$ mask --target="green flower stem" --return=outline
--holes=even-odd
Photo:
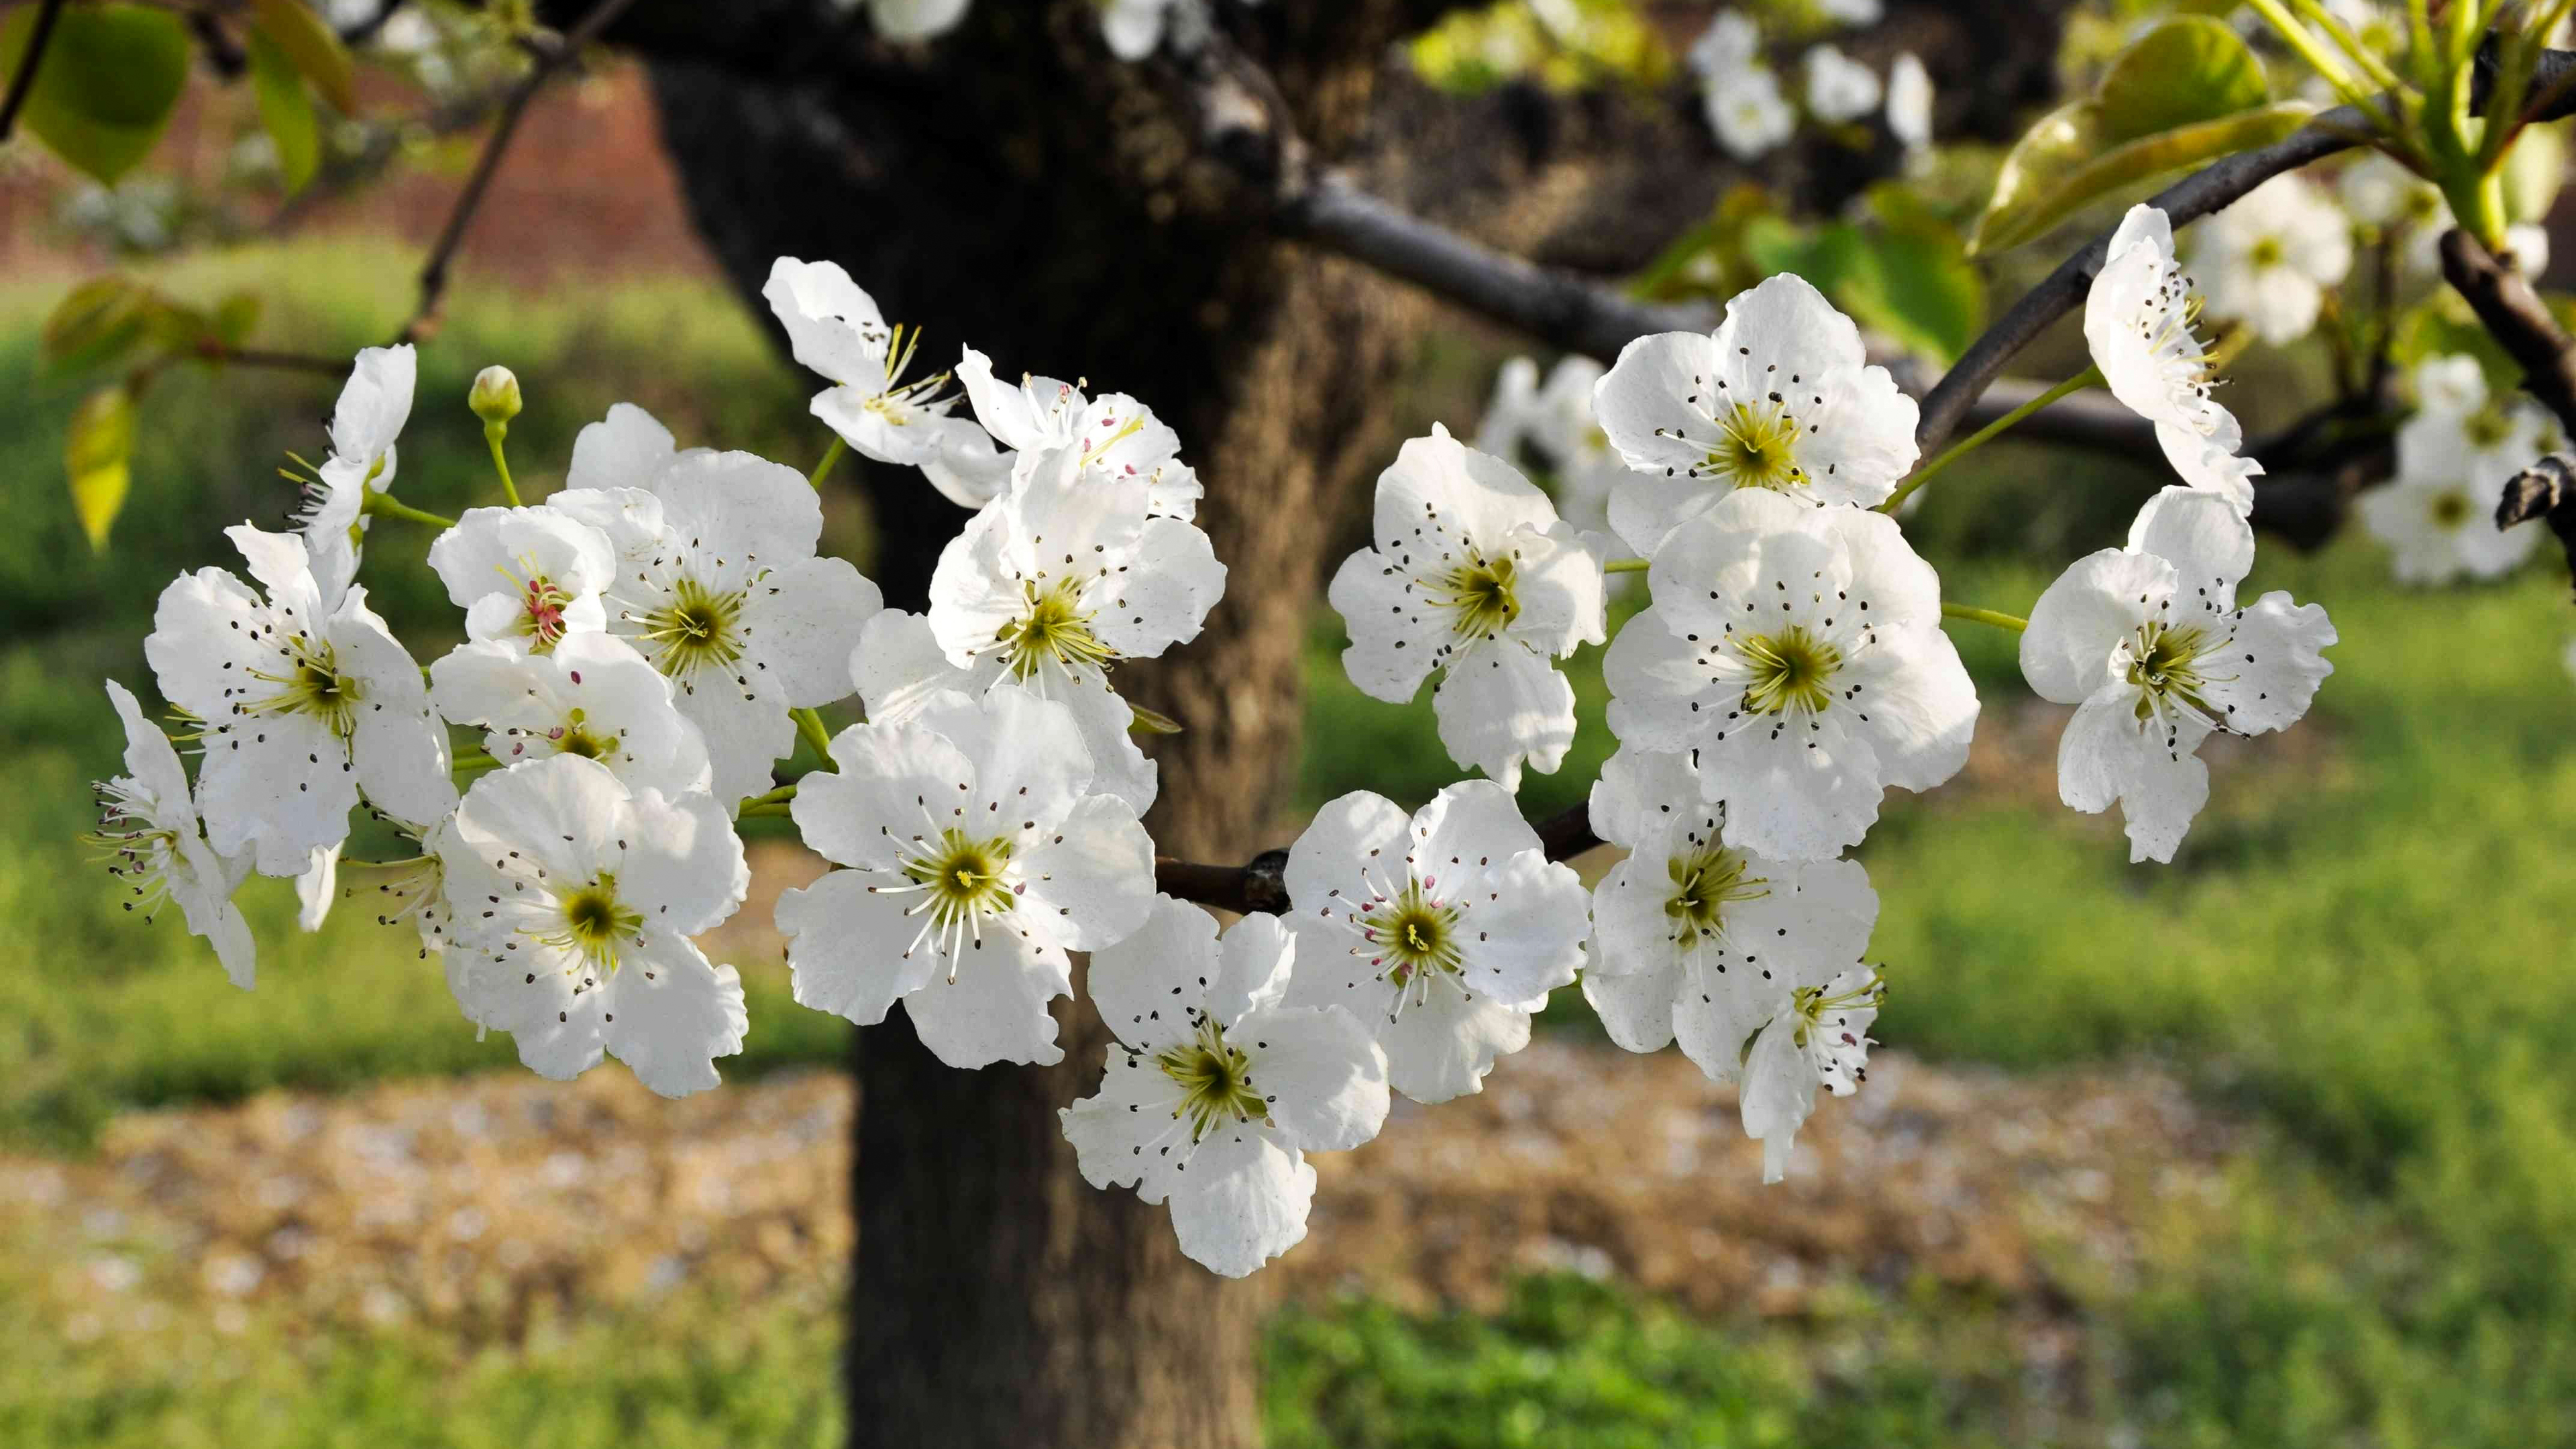
[[[2278,0],[2248,0],[2249,4],[2282,39],[2328,82],[2345,102],[2370,110],[2373,97],[2351,75],[2332,51]]]
[[[1940,606],[1943,617],[1974,621],[2020,634],[2028,628],[2028,621],[2021,617],[1999,611],[1945,602]]]
[[[2089,368],[2028,402],[1951,447],[1920,468],[1876,510],[1893,515],[1906,498],[1944,468],[2024,419],[2070,394],[2103,381],[2098,366]]]
[[[842,457],[846,450],[846,441],[836,433],[821,460],[809,476],[809,484],[819,492],[827,477]]]
[[[457,755],[452,764],[452,773],[460,776],[484,772],[501,767],[502,762],[485,752],[475,751]]]
[[[830,750],[830,734],[818,712],[811,708],[801,708],[793,712],[803,737],[824,761],[829,762],[832,758]]]
[[[1644,572],[1649,568],[1650,560],[1643,558],[1623,558],[1608,561],[1604,566],[1605,573],[1612,574]]]
[[[737,812],[738,818],[770,817],[786,818],[792,816],[790,807],[785,801],[772,803],[746,803]]]
[[[454,519],[409,506],[394,499],[389,495],[370,491],[362,506],[364,512],[392,517],[442,528],[452,528],[457,523]]]
[[[746,799],[745,804],[771,804],[782,803],[793,799],[797,795],[798,785],[792,782],[777,787],[763,794]]]
[[[2294,0],[2297,14],[2304,20],[2317,26],[2373,83],[2388,91],[2403,91],[2404,81],[2388,66],[2369,50],[2348,27],[2318,0]]]
[[[486,423],[484,431],[506,500],[511,507],[521,507],[521,500],[507,465],[504,447],[506,424],[498,421]]]

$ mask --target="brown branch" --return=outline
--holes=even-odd
[[[1203,864],[1158,855],[1155,862],[1157,887],[1163,894],[1240,914],[1256,912],[1286,914],[1292,907],[1285,880],[1288,850],[1272,848],[1240,867]],[[1603,843],[1592,829],[1587,805],[1577,804],[1534,825],[1548,860],[1566,862]]]
[[[209,339],[198,342],[193,349],[193,357],[204,362],[339,376],[348,373],[350,366],[349,360],[315,355],[272,350],[240,348]]]
[[[2524,370],[2523,387],[2557,416],[2563,428],[2576,435],[2576,342],[2562,329],[2509,254],[2499,258],[2465,230],[2454,227],[2439,240],[2444,275],[2514,362]]]
[[[416,341],[436,331],[451,262],[500,165],[527,110],[541,87],[634,2],[630,0],[600,0],[579,24],[556,40],[528,44],[534,59],[531,71],[504,100],[497,122],[442,231],[429,252],[420,275],[420,299],[416,309],[394,341],[399,343]]]
[[[66,0],[43,0],[24,51],[4,97],[0,97],[0,141],[5,141],[11,135],[17,116],[31,93],[38,68]]]

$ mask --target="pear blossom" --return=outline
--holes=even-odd
[[[315,574],[335,593],[354,581],[368,520],[364,505],[369,494],[387,492],[396,476],[396,440],[411,410],[416,382],[416,355],[411,344],[361,349],[336,405],[330,427],[332,453],[307,482],[295,525],[305,538]]]
[[[735,968],[712,964],[689,938],[723,923],[741,903],[749,883],[742,847],[722,809],[704,793],[672,798],[653,788],[632,789],[603,763],[576,755],[560,754],[486,774],[470,788],[436,846],[454,916],[447,962],[450,983],[468,1019],[512,1034],[522,1062],[545,1077],[568,1080],[613,1054],[658,1095],[679,1096],[718,1085],[714,1058],[739,1052],[748,1022]]]
[[[2192,329],[2198,303],[2175,255],[2170,221],[2161,209],[2142,204],[2131,208],[2114,234],[2104,264],[2087,296],[2084,325],[2088,348],[2107,385],[2121,403],[2151,421],[2168,462],[2188,485],[2222,495],[2241,512],[2251,511],[2253,497],[2252,476],[2262,472],[2259,463],[2241,456],[2243,430],[2232,412],[2213,398],[2207,350]]]
[[[228,857],[252,846],[260,873],[292,877],[308,870],[313,850],[342,841],[361,790],[376,807],[401,819],[443,819],[455,798],[444,726],[431,711],[419,667],[366,602],[365,590],[316,576],[303,538],[243,525],[226,530],[266,597],[224,570],[210,567],[179,577],[162,592],[145,650],[166,699],[198,720],[203,755],[196,796],[213,850]]]
[[[990,653],[963,669],[950,662],[925,616],[888,608],[868,620],[851,660],[853,676],[871,722],[903,723],[946,690],[977,698],[1002,691],[1052,699],[1067,707],[1094,762],[1093,790],[1116,796],[1141,815],[1158,797],[1158,767],[1137,744],[1134,709],[1105,682],[1019,678],[1006,657]]]
[[[1654,559],[1648,577],[1654,604],[1629,621],[1605,655],[1610,725],[1625,747],[1649,752],[1697,752],[1702,798],[1725,806],[1726,837],[1732,845],[1782,860],[1823,860],[1862,840],[1889,785],[1925,791],[1949,779],[1965,762],[1979,704],[1955,649],[1941,629],[1938,577],[1906,544],[1893,518],[1856,508],[1810,509],[1761,488],[1734,491],[1675,532]]]
[[[1146,480],[1150,515],[1191,522],[1204,490],[1194,470],[1179,459],[1179,436],[1140,401],[1120,392],[1089,398],[1078,384],[1026,374],[1016,388],[997,381],[988,357],[970,347],[963,350],[956,372],[977,418],[994,440],[1016,451],[1003,461],[1005,477],[1019,477],[1053,450],[1072,449],[1095,478]]]
[[[517,653],[545,653],[570,633],[599,632],[607,626],[601,594],[614,580],[618,561],[605,534],[561,512],[545,507],[478,507],[467,511],[431,543],[427,561],[446,588],[451,602],[465,611],[469,638],[496,642]]]
[[[2373,148],[2343,168],[2334,179],[2337,197],[2353,221],[2366,226],[2384,228],[2400,224],[2431,224],[2435,233],[2449,225],[2449,212],[2438,188],[2386,153]]]
[[[1214,919],[1196,906],[1158,895],[1147,923],[1126,939],[1092,954],[1086,989],[1113,1033],[1100,1090],[1058,1113],[1083,1175],[1094,1186],[1133,1185],[1145,1203],[1167,1202],[1183,1253],[1220,1275],[1242,1278],[1303,1239],[1316,1178],[1305,1152],[1347,1150],[1375,1138],[1390,1108],[1386,1054],[1346,1009],[1282,1006],[1295,960],[1296,938],[1271,914],[1248,914],[1219,938]]]
[[[1918,151],[1932,144],[1934,88],[1927,68],[1916,54],[1910,51],[1900,54],[1891,65],[1886,85],[1885,116],[1889,132],[1910,151]]]
[[[1168,28],[1178,50],[1191,48],[1183,37],[1196,33],[1184,27],[1196,20],[1203,31],[1205,14],[1197,8],[1198,0],[1101,0],[1101,22],[1103,37],[1112,54],[1124,61],[1137,61],[1148,57],[1162,44]]]
[[[1751,162],[1785,142],[1796,130],[1796,114],[1785,97],[1775,73],[1768,66],[1749,64],[1703,76],[1702,91],[1704,113],[1721,146],[1738,161]]]
[[[1090,739],[1104,729],[1123,733],[1133,716],[1107,695],[1109,673],[1123,659],[1154,657],[1197,636],[1206,614],[1223,594],[1226,572],[1206,535],[1191,523],[1152,512],[1150,479],[1106,470],[1098,455],[1067,446],[1048,449],[1027,460],[1009,494],[975,516],[944,549],[932,576],[928,625],[950,664],[989,688],[1006,679],[1067,703]],[[1094,759],[1113,758],[1104,741]]]
[[[948,691],[899,724],[875,721],[846,729],[831,742],[834,771],[806,775],[790,808],[806,844],[844,868],[781,896],[776,911],[799,1003],[873,1025],[901,1000],[921,1041],[950,1066],[975,1067],[998,1061],[1049,1064],[1062,1059],[1047,1001],[1071,993],[1069,952],[1111,946],[1145,923],[1154,897],[1152,843],[1127,803],[1094,791],[1092,759],[1064,705],[1022,692],[994,692],[978,700]]]
[[[1602,534],[1597,550],[1606,558],[1619,545],[1606,534],[1611,486],[1628,472],[1592,413],[1593,393],[1605,369],[1588,357],[1571,353],[1559,359],[1541,380],[1536,364],[1529,358],[1513,358],[1498,372],[1495,392],[1478,431],[1475,450],[1505,459],[1530,454],[1548,471],[1553,487],[1549,489],[1559,514],[1588,539]],[[1614,589],[1627,575],[1609,580]]]
[[[1825,121],[1838,123],[1856,120],[1878,108],[1882,95],[1881,81],[1873,70],[1828,43],[1809,48],[1805,56],[1807,106],[1810,111]]]
[[[106,687],[126,731],[125,774],[94,786],[102,816],[99,830],[85,839],[109,855],[109,871],[131,887],[126,909],[154,915],[164,901],[177,904],[189,931],[208,940],[232,983],[247,990],[255,984],[255,941],[232,895],[251,871],[248,853],[219,854],[205,839],[186,775],[170,739],[145,716],[132,693],[112,679]]]
[[[1819,1085],[1837,1096],[1851,1095],[1865,1077],[1869,1030],[1885,994],[1876,972],[1859,967],[1793,986],[1783,993],[1783,1004],[1745,1048],[1739,1110],[1746,1135],[1764,1143],[1763,1181],[1773,1184],[1783,1179],[1798,1131],[1811,1114]]]
[[[2168,486],[2140,510],[2125,548],[2105,549],[2077,561],[2038,599],[2020,644],[2020,667],[2034,691],[2053,702],[2078,706],[2060,742],[2060,797],[2073,809],[2099,813],[2117,800],[2123,808],[2133,861],[2170,861],[2208,794],[2207,771],[2194,751],[2215,730],[2248,735],[2286,728],[2304,715],[2320,683],[2332,670],[2320,653],[2338,637],[2320,605],[2297,606],[2279,591],[2239,609],[2235,592],[2253,562],[2254,542],[2248,522],[2214,495]]]
[[[812,398],[809,410],[861,455],[894,465],[919,467],[937,489],[963,506],[977,506],[1008,475],[989,441],[972,421],[950,415],[958,396],[942,393],[947,374],[903,381],[920,341],[919,330],[887,325],[877,303],[837,263],[781,257],[775,260],[762,294],[787,332],[796,361],[836,384]]]
[[[2278,346],[2299,339],[2315,325],[2325,290],[2342,283],[2352,263],[2352,236],[2342,214],[2313,182],[2296,173],[2286,173],[2262,184],[2198,226],[2191,260],[2212,317],[2241,320],[2262,340]]]
[[[524,655],[497,641],[470,642],[450,652],[431,666],[431,697],[440,714],[450,722],[484,727],[486,752],[506,765],[567,753],[599,761],[633,790],[651,788],[671,797],[711,790],[711,770],[707,748],[698,727],[674,706],[670,682],[628,641],[606,633],[568,635],[549,655]]]
[[[1594,409],[1609,442],[1636,474],[1614,485],[1609,508],[1612,527],[1638,552],[1652,558],[1674,530],[1737,489],[1772,490],[1807,502],[1873,505],[1885,500],[1919,457],[1913,435],[1920,412],[1884,367],[1868,365],[1859,329],[1805,280],[1784,272],[1732,298],[1715,334],[1667,333],[1631,340],[1595,390]]]
[[[1883,0],[1818,0],[1818,8],[1828,17],[1856,27],[1876,24],[1883,17]]]
[[[1346,1007],[1386,1050],[1392,1087],[1412,1099],[1431,1104],[1477,1091],[1498,1057],[1522,1049],[1549,992],[1572,981],[1582,960],[1587,929],[1584,888],[1570,867],[1548,861],[1540,840],[1502,788],[1489,780],[1453,783],[1411,817],[1385,797],[1358,791],[1328,803],[1291,848],[1285,876],[1299,945],[1286,1002],[1295,1007]]]
[[[1497,371],[1494,388],[1480,421],[1473,446],[1477,451],[1508,459],[1516,456],[1525,444],[1533,443],[1542,426],[1541,375],[1537,361],[1524,355],[1508,359]]]
[[[1545,494],[1505,462],[1462,446],[1436,423],[1431,436],[1407,441],[1376,485],[1375,546],[1355,552],[1339,567],[1327,594],[1351,636],[1344,669],[1363,692],[1394,704],[1409,701],[1435,668],[1443,674],[1434,698],[1440,738],[1453,759],[1517,790],[1524,762],[1546,774],[1557,769],[1575,734],[1573,688],[1552,661],[1606,637],[1601,567],[1571,526],[1559,521]]]
[[[2362,493],[2358,505],[2367,529],[2392,549],[2394,574],[2403,582],[2438,585],[2461,577],[2494,579],[2521,565],[2541,539],[2538,524],[2529,521],[2500,531],[2494,521],[2511,477],[2560,444],[2555,420],[2527,397],[2491,397],[2482,368],[2473,357],[2447,356],[2420,361],[2412,376],[2419,409],[2398,431],[2395,476],[2388,484]]]
[[[1738,10],[1722,9],[1717,11],[1686,53],[1692,71],[1706,82],[1756,64],[1760,53],[1759,27],[1753,18]]]
[[[565,489],[544,505],[606,534],[618,559],[618,577],[605,595],[610,631],[631,641],[671,682],[678,711],[698,726],[711,757],[716,796],[729,803],[767,790],[773,762],[795,747],[791,709],[829,704],[850,692],[848,661],[863,623],[882,606],[880,590],[843,559],[816,556],[822,516],[815,492],[796,470],[742,452],[672,451],[667,433],[640,409],[623,406],[582,431]]]

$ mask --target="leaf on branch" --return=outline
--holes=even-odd
[[[71,6],[60,13],[21,111],[21,122],[63,160],[103,184],[112,184],[148,154],[165,129],[185,85],[191,46],[182,20],[173,11],[131,3]],[[38,6],[17,6],[0,25],[0,74],[13,73],[31,37]]]
[[[1132,714],[1131,733],[1142,734],[1175,735],[1183,732],[1184,728],[1180,723],[1156,711],[1130,703]]]
[[[303,77],[311,82],[326,104],[344,116],[357,114],[353,61],[336,31],[302,0],[254,0],[254,40],[263,37],[273,44]]]
[[[108,275],[80,283],[65,295],[39,327],[40,352],[49,365],[64,372],[76,371],[119,362],[151,332],[151,313],[163,304],[153,289],[122,275]]]
[[[276,148],[287,195],[299,193],[316,173],[320,158],[320,135],[317,115],[302,74],[286,52],[261,29],[252,29],[246,40],[254,92],[263,123]]]
[[[1986,298],[1983,280],[1968,262],[1956,232],[1927,215],[1904,215],[1873,231],[1847,222],[1804,230],[1776,217],[1757,218],[1745,228],[1745,250],[1761,273],[1793,272],[1807,279],[1864,327],[1883,334],[1908,351],[1948,364],[1971,342],[1985,322]]]
[[[66,437],[64,460],[74,509],[94,551],[104,554],[110,529],[128,493],[135,422],[133,394],[122,382],[93,392],[73,414]]]
[[[1969,255],[1990,255],[2035,240],[2088,204],[2171,171],[2276,142],[2305,124],[2313,109],[2301,102],[2272,103],[2260,62],[2228,26],[2207,16],[2184,16],[2157,27],[2115,60],[2092,94],[2047,114],[2017,142],[1998,174],[1995,192],[1969,243]]]

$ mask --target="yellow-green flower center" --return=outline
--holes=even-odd
[[[1440,600],[1453,614],[1452,632],[1464,638],[1493,638],[1515,621],[1520,610],[1515,589],[1516,561],[1509,555],[1489,560],[1471,554],[1469,561],[1445,575],[1440,582],[1447,592]]]
[[[2431,519],[2436,526],[2445,530],[2456,529],[2464,525],[2474,510],[2466,494],[2452,489],[2435,495],[2430,504]]]
[[[600,735],[589,728],[584,711],[577,708],[569,712],[565,724],[550,733],[549,739],[558,753],[575,755],[591,759],[599,759],[615,754],[616,744],[613,738]]]
[[[300,634],[288,637],[288,667],[281,673],[250,670],[251,677],[278,686],[278,691],[265,699],[243,707],[243,713],[267,715],[307,714],[322,719],[333,735],[344,740],[353,733],[358,706],[364,698],[361,682],[354,676],[339,672],[333,647]]]
[[[1392,898],[1376,900],[1356,918],[1371,952],[1371,965],[1381,969],[1388,980],[1402,987],[1427,970],[1457,972],[1463,961],[1457,910],[1431,896],[1424,881],[1409,878],[1403,889]]]
[[[1227,1122],[1241,1123],[1267,1117],[1266,1098],[1252,1085],[1249,1058],[1240,1048],[1228,1044],[1221,1027],[1213,1018],[1203,1018],[1194,1039],[1156,1055],[1156,1064],[1184,1093],[1174,1116],[1189,1120],[1193,1144],[1203,1139],[1210,1129]]]
[[[1797,1023],[1794,1033],[1795,1044],[1803,1049],[1809,1046],[1811,1029],[1819,1025],[1823,1016],[1830,1012],[1877,1008],[1884,1004],[1885,992],[1884,981],[1874,975],[1861,985],[1838,994],[1831,993],[1830,987],[1801,987],[1792,992],[1791,1011]]]
[[[529,648],[533,654],[549,653],[565,631],[565,611],[574,598],[570,593],[543,576],[532,576],[521,588],[521,609],[516,632],[532,641]]]
[[[1083,609],[1080,583],[1063,578],[1042,593],[1034,582],[1024,585],[1024,612],[997,632],[996,637],[1014,677],[1025,680],[1037,674],[1049,661],[1069,674],[1085,667],[1106,668],[1118,655],[1095,635],[1091,623],[1093,612]]]
[[[1743,636],[1736,647],[1753,671],[1744,694],[1744,708],[1751,713],[1822,712],[1832,700],[1831,680],[1844,663],[1838,647],[1809,633],[1803,626],[1793,625],[1776,634]]]
[[[741,657],[743,649],[740,627],[745,598],[741,591],[714,592],[692,578],[683,578],[674,586],[666,604],[642,617],[643,637],[658,647],[657,665],[665,675],[685,682],[701,668],[729,666]]]
[[[1712,845],[1670,860],[1668,868],[1674,891],[1665,904],[1665,913],[1673,920],[1676,937],[1714,937],[1723,927],[1724,909],[1729,903],[1760,898],[1769,895],[1767,878],[1749,876],[1749,862],[1741,853]]]
[[[2461,431],[2468,442],[2478,448],[2493,448],[2505,442],[2512,432],[2513,420],[2501,405],[2491,402],[2464,418]]]
[[[928,912],[932,928],[942,930],[977,917],[1007,913],[1016,902],[1016,893],[1004,875],[1012,855],[1012,843],[1006,836],[979,840],[952,826],[926,849],[903,863],[903,873],[926,891],[926,904],[914,908],[914,913]]]
[[[557,923],[552,929],[533,933],[544,944],[572,952],[603,975],[616,972],[622,951],[641,936],[644,916],[619,900],[614,876],[604,871],[594,880],[559,897]]]
[[[2198,627],[2170,627],[2151,622],[2140,628],[2127,675],[2127,682],[2143,691],[2136,707],[2137,718],[2143,722],[2153,716],[2162,702],[2175,701],[2205,715],[2211,711],[2200,695],[2207,682],[2198,665],[2211,640]]]
[[[1704,459],[1704,467],[1742,487],[1757,487],[1784,491],[1809,480],[1794,456],[1799,426],[1778,406],[1763,408],[1738,403],[1716,418],[1721,438]]]
[[[2256,240],[2248,250],[2247,257],[2251,266],[2260,269],[2281,265],[2286,259],[2286,247],[2278,237],[2265,236]]]

